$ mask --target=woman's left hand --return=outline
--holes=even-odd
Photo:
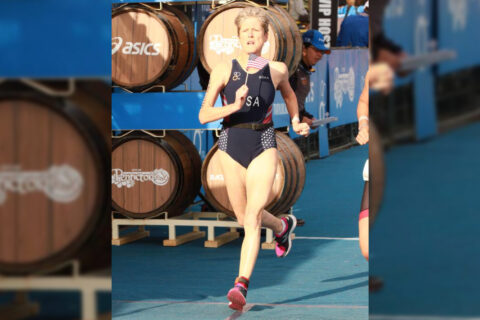
[[[308,124],[304,123],[294,122],[292,122],[292,127],[295,133],[306,137],[309,135],[310,128]]]
[[[368,143],[369,139],[369,128],[367,124],[366,126],[363,126],[360,130],[359,128],[359,132],[356,138],[357,142],[361,145]]]

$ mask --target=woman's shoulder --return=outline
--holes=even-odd
[[[212,72],[212,73],[214,72],[223,73],[227,71],[230,71],[232,67],[233,60],[230,60],[226,61],[222,61],[218,63],[213,67]]]
[[[232,67],[232,61],[230,60],[228,61],[222,61],[215,65],[212,70],[211,74],[211,78],[214,77],[212,78],[222,79],[222,82],[225,83],[227,82],[225,81],[230,75]]]
[[[281,74],[288,74],[288,69],[285,63],[284,62],[276,61],[270,61],[269,63],[270,69],[276,73]]]

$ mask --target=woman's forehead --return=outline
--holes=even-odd
[[[259,18],[255,17],[248,17],[244,19],[241,24],[242,27],[251,26],[257,26],[261,27],[261,22]]]

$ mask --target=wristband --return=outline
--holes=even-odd
[[[296,117],[293,117],[291,121],[292,121],[292,124],[296,119],[296,123],[297,121],[299,124],[300,120],[298,116],[294,116]]]
[[[361,120],[365,120],[369,121],[369,117],[364,115],[362,116],[360,116],[358,120],[360,123]]]

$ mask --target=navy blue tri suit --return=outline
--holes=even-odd
[[[247,168],[251,161],[267,149],[277,147],[276,142],[272,119],[272,105],[275,94],[275,89],[271,76],[269,64],[266,64],[263,68],[256,72],[248,75],[247,86],[249,90],[244,104],[241,109],[224,118],[222,131],[219,140],[219,149],[227,153],[236,161],[244,167]],[[222,100],[224,105],[235,103],[236,92],[245,82],[247,73],[235,58],[232,62],[232,70],[227,84],[224,88],[221,93]]]

